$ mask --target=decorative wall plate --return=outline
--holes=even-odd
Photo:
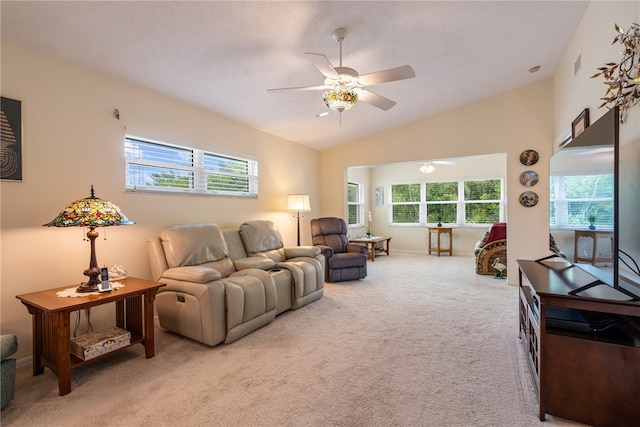
[[[534,186],[538,183],[539,179],[539,178],[538,174],[534,171],[529,170],[524,172],[520,175],[520,184],[526,187],[530,187]]]
[[[520,195],[519,200],[521,205],[526,207],[530,207],[535,206],[538,202],[538,196],[535,192],[531,191],[525,191]]]
[[[537,163],[539,159],[539,155],[537,151],[530,149],[522,152],[520,156],[520,161],[523,165],[528,166],[529,166],[533,165]]]

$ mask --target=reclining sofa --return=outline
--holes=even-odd
[[[153,279],[167,285],[159,289],[155,303],[161,327],[213,347],[222,342],[231,343],[273,321],[276,315],[290,309],[297,309],[322,297],[324,289],[324,258],[319,249],[312,247],[284,247],[280,233],[271,221],[249,221],[242,224],[239,230],[223,230],[214,223],[175,225],[162,230],[159,237],[148,238],[148,245]]]

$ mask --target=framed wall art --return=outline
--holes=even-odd
[[[584,109],[574,120],[571,127],[572,131],[572,139],[576,138],[579,135],[589,126],[589,109]]]
[[[384,192],[383,187],[376,187],[375,190],[375,202],[376,206],[382,206],[384,203]]]
[[[15,100],[9,98],[1,97],[0,104],[0,123],[1,127],[0,142],[0,178],[4,180],[22,181],[22,150],[21,117],[21,101]]]

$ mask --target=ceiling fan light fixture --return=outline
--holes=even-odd
[[[346,90],[340,89],[334,89],[323,94],[323,100],[325,104],[332,110],[342,112],[349,109],[358,102],[358,94],[354,91],[347,89]]]
[[[435,169],[435,167],[430,162],[426,162],[420,167],[420,171],[423,173],[430,173],[434,171]]]

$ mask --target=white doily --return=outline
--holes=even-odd
[[[102,293],[95,291],[97,292],[84,292],[80,293],[76,291],[77,287],[69,288],[58,292],[55,294],[59,297],[80,297],[92,295],[99,295]],[[122,288],[126,285],[118,282],[109,282],[114,290]]]

